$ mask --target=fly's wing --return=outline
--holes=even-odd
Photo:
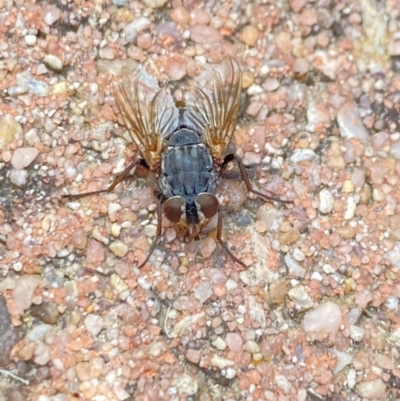
[[[183,122],[190,128],[198,132],[204,133],[204,141],[210,149],[213,158],[216,163],[220,164],[224,161],[225,152],[233,134],[235,127],[240,104],[241,84],[241,71],[238,62],[231,57],[227,57],[219,64],[213,67],[212,75],[203,88],[190,90],[185,93],[185,102],[186,110],[184,114]]]
[[[161,158],[161,154],[164,148],[164,141],[178,128],[179,120],[179,113],[176,107],[173,99],[170,93],[166,88],[160,89],[155,79],[147,73],[143,67],[139,67],[133,74],[125,73],[121,82],[115,85],[114,91],[116,103],[120,111],[130,135],[150,169],[157,170],[160,164]]]

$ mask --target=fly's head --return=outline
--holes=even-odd
[[[164,202],[164,212],[166,216],[171,222],[176,223],[178,227],[183,228],[187,231],[189,240],[190,240],[198,236],[202,228],[208,224],[209,220],[217,214],[219,209],[219,201],[215,196],[209,193],[201,193],[197,195],[183,197],[179,196],[175,196],[168,199]]]

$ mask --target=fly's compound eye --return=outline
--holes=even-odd
[[[200,193],[197,197],[197,201],[200,206],[202,212],[207,219],[209,219],[216,215],[218,211],[219,207],[219,202],[217,198],[213,195],[208,193]]]
[[[170,221],[174,223],[178,223],[180,221],[182,213],[182,207],[184,204],[183,198],[179,196],[175,196],[170,198],[164,202],[164,212],[166,216]]]

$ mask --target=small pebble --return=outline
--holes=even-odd
[[[216,248],[216,243],[214,239],[210,237],[207,237],[203,242],[201,246],[200,252],[204,258],[208,258],[212,255]]]
[[[243,342],[243,341],[241,337],[238,333],[228,333],[225,338],[226,344],[230,350],[236,352],[240,352],[242,348]]]
[[[182,6],[179,6],[171,11],[170,16],[171,16],[171,20],[176,22],[177,23],[182,25],[186,24],[189,20],[190,19],[190,15],[186,8]]]
[[[25,169],[27,167],[34,161],[37,156],[39,152],[36,148],[30,147],[23,147],[16,149],[13,154],[11,161],[12,166],[16,169],[19,170]]]
[[[59,317],[59,312],[56,304],[52,302],[44,301],[39,305],[33,305],[30,310],[31,311],[31,315],[39,319],[44,323],[51,325],[55,325],[58,321]]]
[[[357,206],[355,202],[354,197],[349,197],[347,200],[347,207],[345,212],[344,217],[345,220],[349,220],[353,219],[356,208],[356,206]]]
[[[339,110],[337,116],[337,120],[339,127],[341,137],[347,139],[356,138],[362,141],[365,141],[369,139],[369,134],[364,125],[360,117],[357,109],[353,102],[346,102]]]
[[[217,43],[222,41],[222,37],[221,35],[217,30],[206,25],[196,25],[190,29],[190,38],[195,42],[201,44],[208,44]]]
[[[295,149],[290,156],[290,161],[294,163],[298,163],[303,161],[312,160],[316,159],[317,156],[316,156],[315,152],[311,149],[306,148],[304,149]]]
[[[366,381],[360,383],[356,386],[355,391],[358,396],[369,399],[377,399],[381,400],[385,396],[386,390],[386,386],[382,379],[379,378],[374,380]]]
[[[189,362],[191,362],[195,364],[197,364],[200,362],[201,356],[201,352],[197,350],[193,349],[189,349],[186,354],[186,358],[187,358]]]
[[[31,35],[29,34],[25,36],[25,41],[27,45],[32,46],[36,44],[37,39],[36,35]]]
[[[328,302],[305,314],[303,321],[303,325],[306,332],[318,332],[322,330],[327,332],[331,332],[333,333],[337,331],[342,323],[342,319],[340,307],[336,304],[332,302]]]
[[[247,25],[243,30],[242,35],[242,41],[249,46],[253,46],[255,45],[257,41],[259,36],[259,32],[257,28],[251,25]]]
[[[287,245],[296,242],[300,237],[300,233],[298,229],[296,228],[292,228],[287,232],[279,232],[278,237],[278,239],[281,245]]]
[[[164,6],[167,2],[167,0],[144,0],[144,3],[147,7],[152,8],[160,8]]]
[[[63,61],[59,58],[57,56],[50,54],[46,54],[43,60],[43,62],[47,68],[48,67],[51,70],[57,72],[61,72],[63,68]]]
[[[304,277],[305,273],[306,273],[306,269],[304,268],[296,261],[289,255],[285,255],[284,259],[285,263],[288,268],[288,271],[291,276],[298,277]]]
[[[56,6],[50,5],[45,5],[41,11],[41,15],[46,25],[50,26],[52,25],[61,18],[61,11]]]
[[[212,340],[212,345],[216,348],[220,350],[225,350],[227,346],[226,342],[220,337],[217,337],[213,342]]]
[[[186,66],[184,62],[179,61],[175,61],[173,60],[169,65],[169,66],[166,70],[166,72],[169,78],[173,81],[178,81],[185,77],[186,73]]]
[[[71,239],[71,244],[75,247],[73,248],[79,249],[81,250],[86,248],[88,241],[88,237],[86,232],[81,228],[77,228],[73,233]]]
[[[90,314],[85,317],[84,322],[85,327],[88,332],[94,337],[95,337],[100,333],[104,326],[104,319],[100,316],[92,314]]]
[[[27,170],[17,170],[13,169],[10,173],[10,180],[12,184],[20,188],[23,188],[27,185],[28,181],[28,177],[29,175]]]
[[[113,241],[109,246],[110,250],[117,256],[122,258],[123,257],[126,255],[129,249],[128,248],[122,241]]]
[[[105,259],[105,256],[103,247],[101,243],[95,240],[91,240],[87,248],[87,256],[86,254],[87,263],[91,264],[95,264],[100,263]]]
[[[349,369],[347,376],[347,384],[350,389],[353,389],[355,386],[357,382],[356,377],[357,377],[356,370],[354,369]]]
[[[285,394],[289,394],[292,388],[292,384],[291,383],[285,376],[276,374],[274,380],[278,388],[279,387]]]
[[[114,287],[116,291],[120,294],[128,289],[128,287],[124,280],[123,280],[116,274],[111,275],[110,284]]]
[[[226,378],[231,380],[232,379],[236,376],[236,370],[232,368],[228,368],[227,367],[225,376]]]
[[[213,294],[213,289],[211,284],[207,281],[202,281],[198,287],[194,290],[194,294],[195,296],[202,304],[208,300]]]
[[[345,352],[337,351],[339,350],[334,350],[335,355],[336,354],[338,361],[338,362],[334,370],[334,374],[335,374],[341,371],[352,362],[353,358],[354,357],[350,354]]]
[[[254,78],[255,80],[254,74],[250,71],[247,70],[243,72],[242,77],[242,88],[245,89],[249,88],[254,82]]]
[[[342,192],[345,193],[349,193],[354,192],[354,186],[352,182],[353,181],[347,180],[346,179],[343,183],[342,188]]]
[[[125,38],[128,43],[132,43],[136,37],[138,33],[150,27],[151,23],[150,19],[146,17],[140,17],[136,19],[135,19],[124,27],[123,31],[125,35]]]
[[[331,212],[332,211],[335,199],[331,193],[328,189],[322,189],[319,194],[319,198],[320,202],[319,207],[319,211],[323,214],[327,214]]]
[[[21,313],[30,307],[32,303],[32,296],[35,290],[40,283],[40,279],[38,276],[30,275],[25,275],[17,278],[15,283],[15,287],[13,291],[13,298],[15,302],[19,308]]]
[[[22,127],[20,123],[16,121],[14,117],[10,114],[6,114],[0,117],[0,150],[2,150],[18,135],[22,134]]]
[[[235,363],[234,361],[220,356],[216,354],[214,354],[211,359],[211,363],[214,367],[215,366],[220,369],[223,369],[227,367],[235,365]]]
[[[39,365],[42,366],[46,365],[49,362],[50,358],[50,347],[47,345],[41,342],[39,342],[34,352],[34,362]]]

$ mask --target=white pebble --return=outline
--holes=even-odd
[[[354,198],[355,197],[349,197],[347,201],[347,208],[345,212],[344,219],[347,220],[351,220],[354,216],[356,208],[356,204]]]
[[[349,369],[347,376],[347,384],[348,388],[352,389],[355,387],[356,383],[356,373],[355,369]]]
[[[252,84],[247,90],[248,95],[251,96],[263,93],[264,91],[262,87],[256,84]]]
[[[37,149],[33,147],[22,147],[15,150],[13,155],[11,159],[11,163],[14,168],[18,170],[21,170],[27,167],[34,161],[38,154],[39,153]]]
[[[357,385],[355,390],[358,396],[369,399],[377,399],[381,400],[384,399],[388,399],[385,397],[386,391],[386,385],[380,377],[378,379],[362,382]]]
[[[351,354],[333,349],[333,351],[336,355],[337,356],[338,362],[335,368],[333,373],[335,374],[341,371],[348,365],[352,362],[353,358],[353,356]]]
[[[313,272],[311,276],[311,279],[319,281],[322,281],[323,280],[323,276],[318,272]]]
[[[124,31],[126,41],[130,43],[134,40],[138,33],[143,30],[148,28],[150,26],[151,22],[148,18],[144,17],[140,17],[140,18],[135,19],[131,22],[125,26]]]
[[[339,127],[341,137],[347,139],[356,138],[364,141],[369,139],[369,134],[364,125],[361,119],[358,111],[354,103],[350,102],[346,102],[339,110],[337,116],[337,120]]]
[[[21,188],[25,187],[28,181],[28,171],[26,170],[17,170],[13,169],[10,173],[10,180],[12,184],[17,186]]]
[[[284,256],[284,260],[290,274],[291,275],[297,277],[304,277],[306,270],[296,261],[289,255]]]
[[[322,189],[319,194],[320,205],[319,206],[319,211],[323,214],[327,214],[331,212],[333,208],[334,202],[335,201],[333,196],[329,190],[327,189]]]
[[[108,209],[108,214],[111,215],[116,213],[120,211],[121,209],[121,205],[118,203],[110,203]]]
[[[29,35],[29,34],[25,36],[25,40],[26,44],[32,46],[36,44],[37,38],[35,35]]]
[[[228,291],[231,291],[237,288],[238,285],[237,282],[232,279],[228,279],[226,283],[226,287]]]
[[[390,295],[387,299],[385,303],[385,305],[387,308],[396,312],[398,311],[399,300],[396,296]]]
[[[303,319],[303,323],[305,331],[310,332],[318,332],[320,331],[331,332],[333,333],[339,330],[340,326],[342,323],[342,317],[340,307],[336,304],[332,302],[327,302],[314,310],[307,313]]]
[[[305,255],[299,248],[295,248],[292,253],[292,255],[293,259],[299,262],[304,261],[305,257]]]
[[[226,342],[220,337],[217,337],[213,342],[212,340],[212,345],[216,348],[220,350],[225,350],[227,346]]]
[[[292,385],[288,379],[285,376],[281,375],[275,375],[275,382],[277,386],[278,387],[283,390],[286,394],[290,393],[292,386]]]
[[[331,274],[335,273],[335,269],[334,269],[328,264],[324,264],[322,268],[323,271],[327,274]]]
[[[235,363],[234,361],[220,356],[216,354],[214,354],[211,359],[211,364],[214,366],[218,367],[219,369],[223,369],[226,367],[235,365]]]
[[[96,336],[100,333],[103,328],[104,324],[104,319],[100,316],[92,314],[90,314],[85,317],[84,324],[86,329],[91,335],[95,337]]]
[[[292,154],[290,157],[290,161],[294,163],[298,163],[302,161],[305,161],[312,160],[316,159],[316,155],[314,151],[311,149],[305,148],[307,149],[296,149]]]
[[[213,295],[213,291],[212,286],[209,281],[202,281],[198,287],[194,290],[194,294],[197,299],[203,304],[205,302]]]

